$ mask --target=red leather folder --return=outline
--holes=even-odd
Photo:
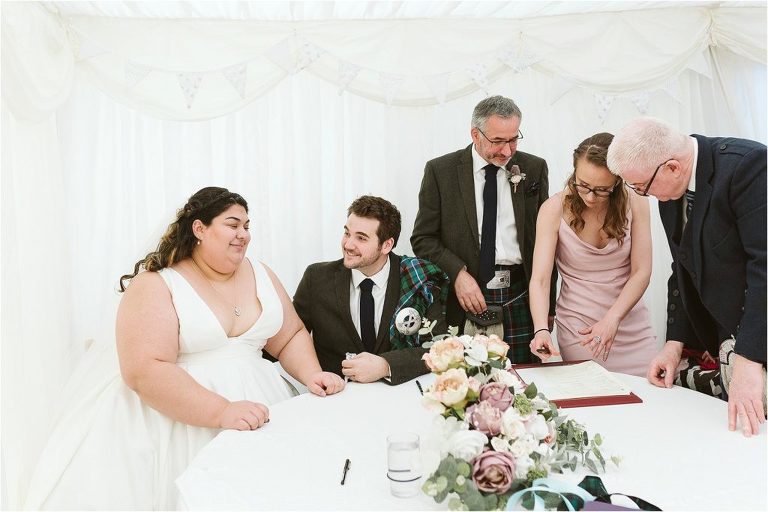
[[[641,398],[632,392],[628,394],[582,397],[552,400],[559,408],[569,408],[612,405],[639,403],[643,402]],[[571,365],[584,362],[587,360],[579,360],[575,361],[566,361],[547,363],[513,364],[510,370],[524,384],[528,385],[517,372],[516,369],[534,368],[543,368],[551,366],[560,366]]]

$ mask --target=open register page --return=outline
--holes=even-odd
[[[560,407],[573,407],[637,403],[642,403],[641,399],[632,392],[630,388],[617,377],[594,361],[573,361],[543,364],[533,364],[513,365],[512,370],[524,384],[534,383],[539,391]]]

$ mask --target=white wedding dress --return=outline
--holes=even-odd
[[[174,482],[201,448],[217,434],[220,430],[191,426],[174,421],[143,403],[135,392],[126,386],[120,375],[114,348],[103,348],[88,352],[65,389],[61,415],[39,460],[30,483],[25,504],[25,509],[109,509],[154,510],[183,508]],[[263,266],[258,263],[253,265],[257,286],[257,292],[263,311],[253,326],[240,336],[228,338],[215,315],[184,278],[172,268],[160,272],[171,292],[180,327],[178,365],[185,370],[202,386],[232,401],[248,400],[269,405],[290,397],[291,393],[272,363],[262,358],[262,349],[268,339],[279,331],[283,318],[282,305],[272,282]]]

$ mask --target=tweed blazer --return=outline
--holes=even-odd
[[[472,144],[463,149],[431,160],[426,165],[419,195],[419,207],[410,241],[416,256],[433,262],[445,271],[453,284],[461,268],[465,267],[473,278],[478,279],[480,252],[480,245],[472,165]],[[508,166],[517,164],[526,177],[510,195],[517,228],[517,239],[521,252],[526,279],[525,288],[530,279],[532,268],[537,216],[540,205],[548,198],[548,169],[545,160],[532,154],[517,151],[510,160]],[[449,325],[463,327],[465,314],[459,303],[452,284],[446,308],[446,320]],[[554,315],[556,275],[553,271],[550,299],[550,314]]]
[[[672,273],[668,283],[667,340],[681,341],[686,345],[717,354],[720,342],[733,335],[736,339],[735,352],[753,361],[766,363],[766,146],[750,140],[730,138],[715,138],[693,135],[698,145],[695,199],[691,217],[683,229],[682,214],[682,199],[660,202],[659,210],[673,258]]]
[[[361,353],[365,351],[361,338],[354,325],[350,310],[350,292],[351,270],[344,267],[342,259],[334,261],[311,264],[306,270],[297,288],[293,301],[297,312],[312,336],[319,361],[323,369],[341,375],[341,363],[347,352]],[[419,347],[393,350],[389,335],[390,324],[400,297],[400,256],[390,252],[390,268],[382,314],[373,353],[382,357],[390,364],[391,377],[388,382],[394,386],[429,372],[426,365],[421,359],[426,350]],[[426,315],[432,319],[441,315],[442,306],[437,299]]]

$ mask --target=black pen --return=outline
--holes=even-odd
[[[342,480],[340,481],[341,485],[344,485],[348,470],[349,470],[350,466],[350,459],[346,459],[343,470]]]
[[[421,394],[423,395],[423,389],[420,382],[417,380],[416,379],[416,384]]]

